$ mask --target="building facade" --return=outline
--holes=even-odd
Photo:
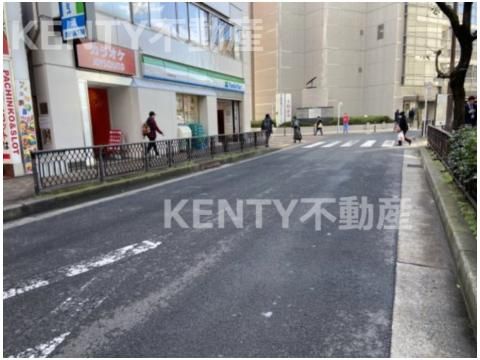
[[[396,109],[416,108],[419,118],[423,117],[425,97],[428,101],[428,116],[430,120],[434,117],[436,94],[447,92],[447,81],[436,78],[434,51],[444,49],[440,61],[442,67],[448,66],[450,60],[449,45],[451,34],[448,19],[440,12],[434,11],[435,3],[253,3],[252,15],[261,25],[254,28],[260,45],[253,55],[254,77],[254,95],[255,119],[259,120],[267,113],[275,113],[276,93],[291,93],[294,112],[298,107],[336,106],[341,103],[341,110],[354,115],[392,115]],[[473,55],[466,87],[467,93],[476,95],[476,57]],[[474,4],[472,25],[476,28],[476,4]]]
[[[151,110],[157,114],[157,122],[167,138],[177,138],[178,124],[195,122],[201,124],[207,135],[237,133],[250,130],[251,112],[251,55],[244,52],[243,41],[248,45],[249,37],[245,19],[249,19],[250,5],[241,3],[98,3],[83,3],[87,21],[86,38],[65,41],[59,26],[53,28],[54,20],[60,19],[60,11],[67,12],[74,3],[57,3],[26,3],[22,5],[25,26],[32,20],[39,19],[41,24],[35,36],[36,49],[31,52],[31,69],[34,101],[37,113],[41,149],[56,149],[108,144],[110,130],[121,130],[124,142],[130,143],[143,141],[141,128]]]

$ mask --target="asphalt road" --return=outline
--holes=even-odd
[[[309,148],[301,146],[131,194],[4,230],[4,356],[119,357],[139,357],[296,356],[300,357],[389,356],[392,330],[392,311],[394,298],[397,230],[376,229],[376,222],[371,230],[340,230],[338,221],[340,197],[366,196],[370,203],[378,204],[379,199],[401,196],[403,148],[381,147],[385,140],[392,139],[392,133],[323,138],[325,144]],[[314,217],[303,222],[299,219],[311,209],[311,204],[299,203],[292,212],[288,228],[282,228],[281,218],[275,206],[264,206],[261,227],[257,228],[254,206],[244,206],[243,228],[239,228],[227,217],[224,228],[219,227],[217,200],[225,198],[234,208],[237,200],[257,199],[280,200],[285,208],[291,199],[329,198],[337,201],[324,207],[338,219],[334,222],[323,217],[320,231],[316,231]],[[190,228],[184,229],[175,222],[167,230],[164,219],[165,200],[171,200],[173,207],[183,199],[189,200],[180,213]],[[192,199],[212,199],[214,206],[203,205],[202,209],[211,209],[212,213],[200,217],[213,225],[211,229],[193,229]],[[346,140],[359,141],[348,147],[340,147]],[[369,140],[376,140],[369,148],[359,146]],[[337,140],[342,142],[332,147],[322,147]]]

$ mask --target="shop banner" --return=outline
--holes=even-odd
[[[135,59],[134,51],[130,49],[120,47],[96,42],[88,42],[86,43],[81,43],[76,45],[77,55],[77,63],[79,67],[103,71],[115,73],[132,76],[136,74]]]
[[[16,84],[17,106],[19,119],[18,123],[19,125],[19,132],[22,146],[23,160],[26,173],[32,173],[32,163],[31,152],[37,150],[37,143],[34,118],[33,105],[29,80],[17,80]]]
[[[4,9],[3,18],[3,55],[5,56],[9,56],[10,54],[8,40],[7,19],[6,21],[6,9]]]
[[[162,59],[152,57],[147,55],[142,55],[143,77],[156,79],[173,81],[177,82],[210,87],[239,92],[244,92],[245,90],[244,79],[212,71]]]
[[[22,164],[20,142],[17,124],[16,107],[13,83],[12,73],[9,61],[3,61],[3,87],[4,91],[3,126],[4,131],[3,146],[3,155],[4,163],[9,164]]]

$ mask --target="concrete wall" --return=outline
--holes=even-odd
[[[124,135],[124,141],[127,143],[139,142],[143,141],[143,137],[141,133],[141,128],[142,124],[147,118],[148,114],[139,109],[137,89],[126,87],[113,87],[108,89],[109,107],[111,128],[116,129],[121,129]]]
[[[214,96],[204,96],[200,98],[199,104],[200,122],[204,126],[205,132],[209,135],[218,135],[217,112],[217,98]]]

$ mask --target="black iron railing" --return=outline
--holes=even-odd
[[[240,152],[265,144],[265,137],[263,132],[250,132],[246,133],[209,136],[180,139],[175,139],[116,145],[107,145],[46,151],[39,151],[32,153],[34,183],[37,194],[45,190],[65,187],[90,182],[100,182],[123,175],[132,174],[171,167],[189,161],[213,158],[217,155],[230,152]]]
[[[450,144],[452,136],[450,133],[440,128],[430,125],[429,124],[427,131],[428,146],[435,152],[438,157],[449,171],[458,187],[460,188],[466,197],[474,207],[476,210],[477,186],[476,180],[466,183],[457,178],[453,173],[448,162],[448,157],[450,149]]]

